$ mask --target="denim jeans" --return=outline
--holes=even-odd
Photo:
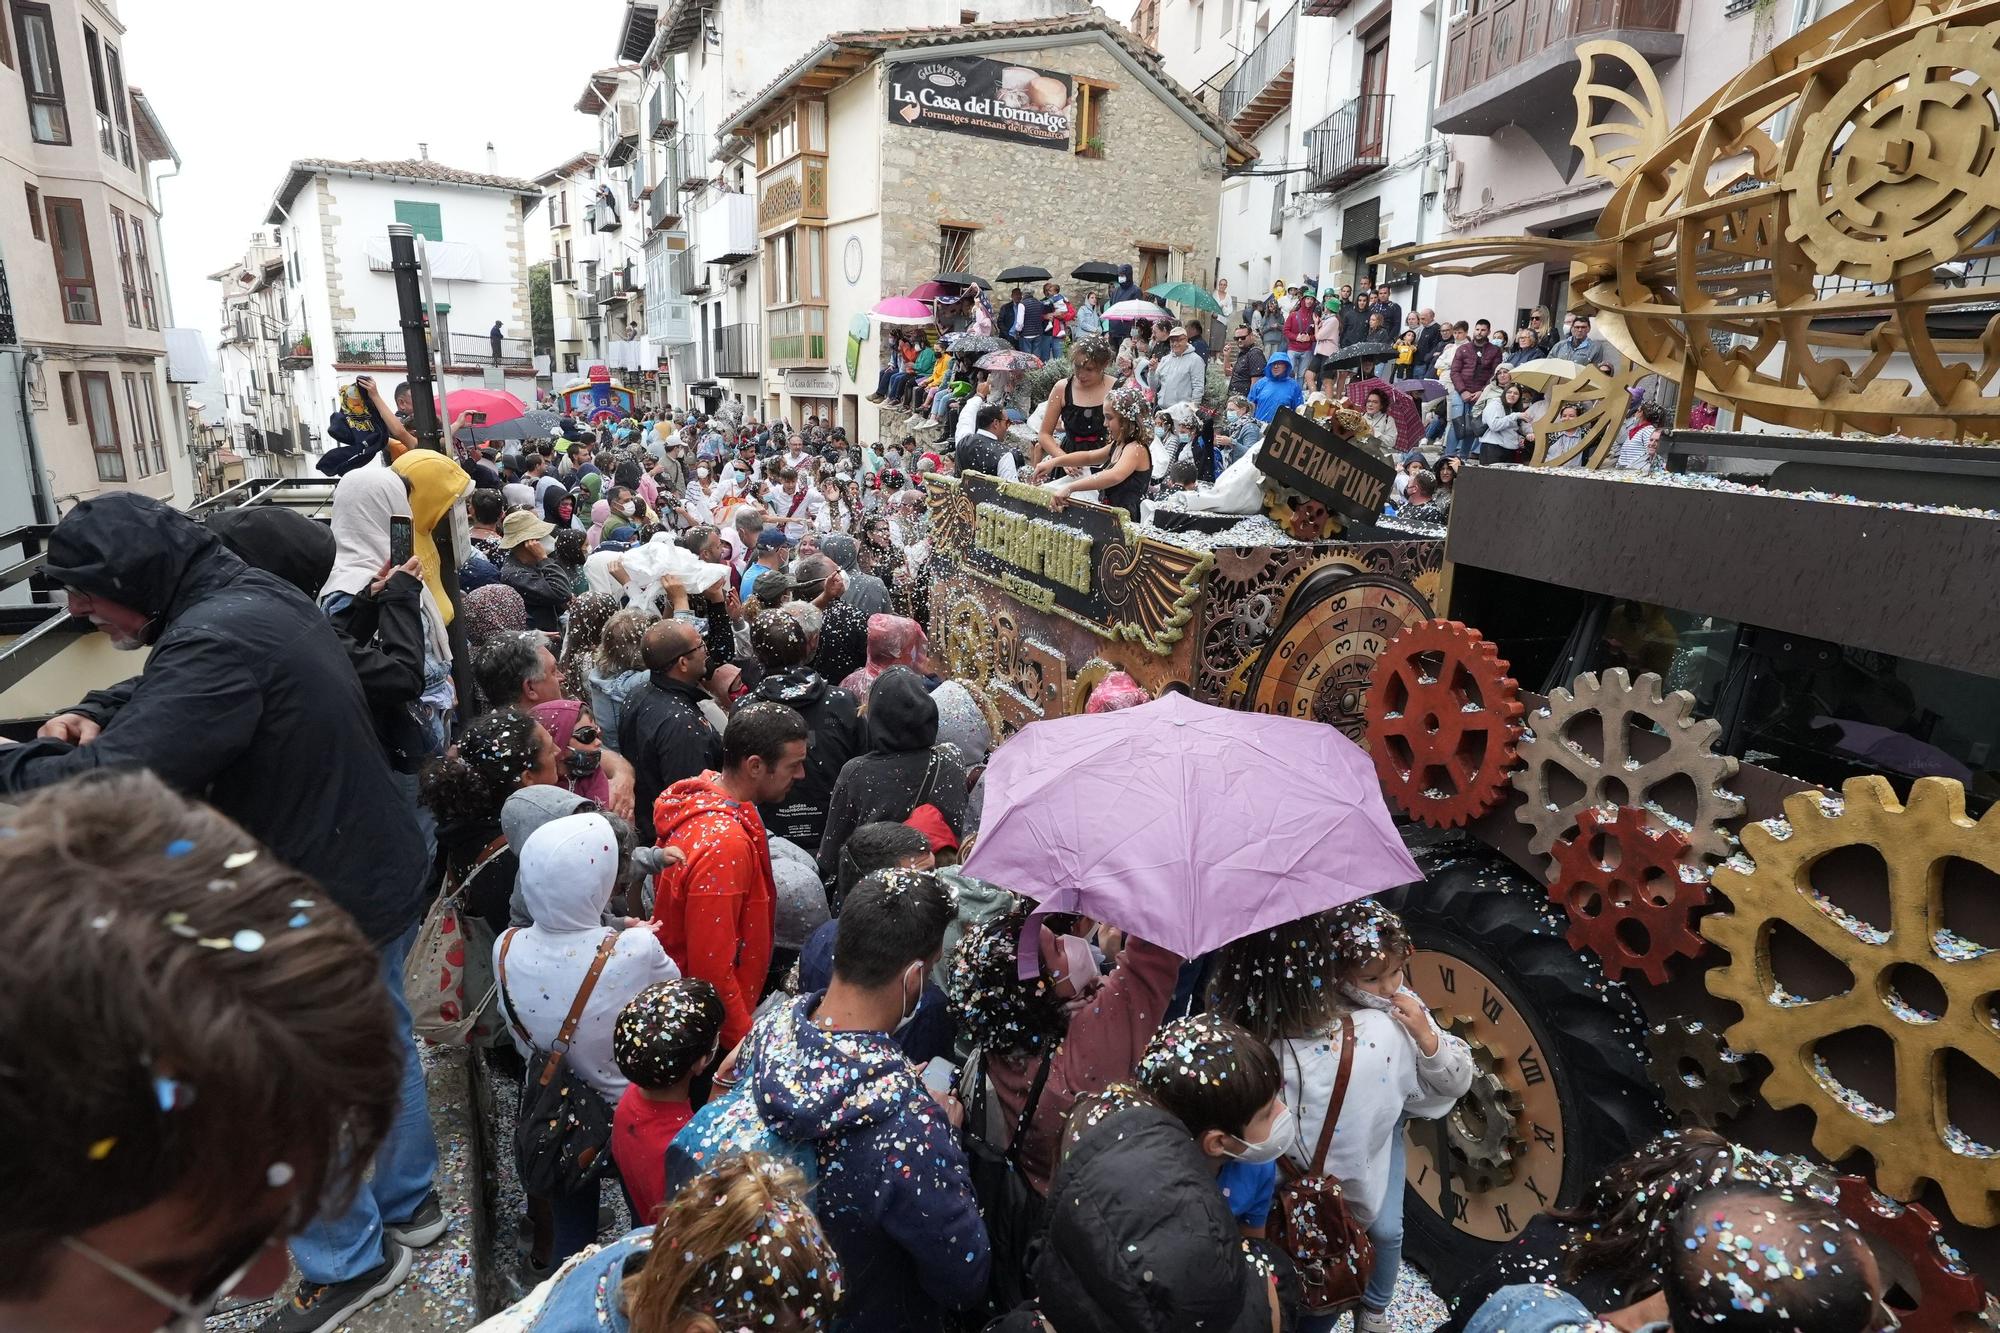
[[[1369,1225],[1368,1234],[1375,1247],[1374,1265],[1363,1296],[1363,1307],[1377,1311],[1386,1310],[1394,1295],[1400,1270],[1405,1195],[1406,1141],[1403,1127],[1400,1123],[1392,1139],[1389,1187],[1380,1212]],[[1320,1316],[1305,1315],[1298,1322],[1299,1333],[1330,1333],[1338,1322],[1339,1315]]]
[[[377,1152],[369,1176],[345,1211],[337,1216],[317,1218],[290,1241],[291,1255],[303,1278],[317,1284],[340,1283],[362,1275],[384,1262],[383,1222],[409,1220],[433,1188],[439,1155],[428,1109],[426,1077],[412,1030],[412,1018],[403,994],[402,971],[419,927],[415,926],[382,949],[383,978],[391,997],[398,1037],[404,1053],[404,1070],[398,1112]]]
[[[1467,403],[1455,388],[1447,388],[1447,427],[1442,457],[1455,457],[1469,460],[1474,457],[1478,447],[1478,438],[1476,434],[1470,439],[1461,438],[1456,424],[1467,409]]]

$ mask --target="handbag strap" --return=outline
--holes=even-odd
[[[925,773],[912,806],[912,814],[918,808],[927,803],[935,784],[940,769],[939,756],[934,748],[930,753]]]
[[[502,852],[507,849],[507,839],[503,833],[492,840],[482,849],[478,859],[454,883],[448,873],[446,879],[446,886],[442,896],[449,898],[463,893],[474,879]]]
[[[1052,1063],[1052,1051],[1044,1055],[1033,1081],[1030,1090],[1006,1153],[1006,1159],[1010,1165],[1018,1166],[1020,1152],[1029,1126],[1036,1112]]]
[[[1343,1106],[1351,1075],[1355,1040],[1354,1022],[1351,1012],[1342,1015],[1341,1033],[1342,1047],[1335,1082],[1324,1118],[1310,1172],[1315,1175],[1323,1174],[1325,1162],[1340,1112]]]

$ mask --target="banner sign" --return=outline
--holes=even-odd
[[[888,115],[891,122],[1067,151],[1072,145],[1075,88],[1069,75],[971,56],[953,56],[893,63],[888,70]]]
[[[1395,466],[1294,410],[1282,408],[1268,428],[1260,450],[1257,467],[1274,480],[1324,504],[1331,511],[1354,519],[1371,521],[1379,517],[1391,493],[1395,474]]]

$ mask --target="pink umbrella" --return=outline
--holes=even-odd
[[[527,412],[526,404],[509,392],[480,388],[452,389],[445,393],[441,421],[448,428],[458,414],[470,410],[486,412],[485,425],[490,427],[522,416]]]
[[[927,280],[908,292],[908,299],[928,302],[942,298],[956,299],[957,291],[933,280]]]
[[[878,322],[892,324],[927,324],[933,321],[933,312],[923,301],[909,297],[889,297],[878,302],[872,309],[872,314]]]
[[[1106,319],[1121,321],[1143,319],[1151,320],[1170,319],[1170,314],[1162,307],[1149,301],[1134,299],[1114,303],[1102,313]]]
[[[1401,454],[1416,446],[1423,433],[1422,411],[1411,396],[1397,390],[1395,386],[1377,376],[1350,383],[1346,393],[1347,402],[1357,410],[1365,410],[1366,398],[1370,391],[1378,391],[1382,394],[1388,413],[1395,424],[1398,440],[1381,442]]]
[[[1369,756],[1332,726],[1310,721],[1220,709],[1171,693],[1140,707],[1033,723],[995,752],[986,773],[987,815],[965,873],[1025,894],[1045,912],[1082,912],[1189,957],[1266,928],[1423,878],[1391,822]]]

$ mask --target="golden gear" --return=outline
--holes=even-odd
[[[1964,939],[1947,928],[1942,888],[1945,866],[1956,858],[2000,873],[2000,813],[1975,821],[1964,815],[1964,790],[1955,779],[1917,778],[1904,805],[1884,777],[1850,778],[1838,803],[1815,792],[1796,793],[1784,802],[1789,836],[1756,824],[1744,828],[1744,847],[1756,861],[1751,871],[1720,867],[1711,882],[1733,909],[1704,920],[1702,932],[1731,957],[1705,974],[1710,992],[1737,1005],[1744,1016],[1723,1034],[1734,1048],[1764,1055],[1772,1065],[1762,1095],[1776,1109],[1803,1105],[1815,1114],[1814,1147],[1831,1162],[1863,1148],[1875,1159],[1877,1188],[1901,1201],[1914,1199],[1926,1179],[1935,1183],[1960,1222],[1983,1227],[2000,1224],[2000,1148],[1977,1143],[1952,1123],[1948,1065],[1953,1053],[2000,1077],[2000,1030],[1994,1026],[1990,997],[2000,990],[2000,952]],[[1850,916],[1814,889],[1811,867],[1831,853],[1850,847],[1871,847],[1886,864],[1890,918],[1888,930]],[[1896,1048],[1894,1110],[1875,1105],[1839,1081],[1815,1050],[1822,1039],[1857,1028],[1874,1029]],[[1789,994],[1777,980],[1771,961],[1772,926],[1783,923],[1847,967],[1856,984],[1843,993],[1814,1001]],[[1945,1012],[1933,1015],[1906,1000],[1897,987],[1912,988],[1919,973],[1946,998]]]
[[[984,683],[993,675],[996,660],[997,634],[991,614],[974,598],[967,596],[954,601],[943,616],[943,654],[950,675],[962,681]]]
[[[1743,799],[1721,788],[1737,772],[1737,759],[1713,752],[1722,728],[1714,719],[1693,719],[1694,696],[1686,690],[1663,694],[1661,676],[1647,672],[1634,683],[1622,667],[1578,676],[1570,689],[1555,688],[1547,704],[1527,718],[1529,729],[1517,746],[1523,764],[1512,780],[1526,800],[1516,808],[1516,817],[1533,829],[1528,851],[1547,857],[1557,839],[1573,830],[1582,809],[1610,805],[1645,806],[1655,789],[1682,776],[1691,781],[1696,802],[1691,826],[1682,830],[1695,856],[1718,860],[1732,853],[1734,841],[1722,824],[1742,814]],[[1569,734],[1575,721],[1594,712],[1601,722],[1602,755],[1587,754]],[[1563,769],[1583,790],[1560,804],[1550,792],[1550,769]],[[1643,760],[1633,751],[1635,735],[1664,739],[1665,748]]]

